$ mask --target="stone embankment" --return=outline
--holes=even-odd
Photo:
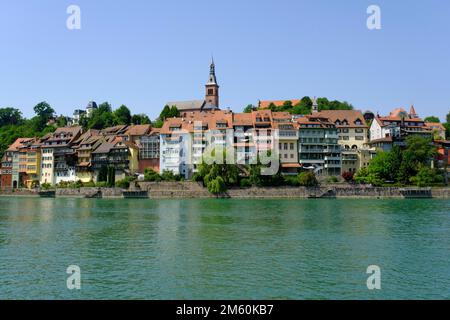
[[[307,199],[322,198],[353,198],[358,199],[373,198],[377,199],[400,198],[450,198],[450,188],[409,188],[358,186],[344,185],[325,185],[317,188],[293,187],[255,187],[242,189],[240,188],[231,188],[224,194],[219,197],[224,198],[249,199],[268,198],[291,199],[303,198]],[[197,182],[140,182],[128,191],[118,188],[92,188],[70,189],[56,189],[52,196],[57,197],[96,198],[130,198],[173,199],[216,198],[201,184]],[[7,196],[39,196],[38,190],[33,190],[21,189],[19,190],[1,190],[0,195]]]

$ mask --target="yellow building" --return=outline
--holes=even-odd
[[[27,188],[32,188],[38,185],[40,180],[41,164],[41,160],[40,143],[36,141],[35,143],[31,145],[27,151],[27,166],[26,171],[27,175],[27,179],[25,183]]]

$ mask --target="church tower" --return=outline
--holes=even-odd
[[[217,81],[215,73],[215,66],[213,58],[210,67],[210,73],[209,80],[205,87],[206,87],[206,93],[205,98],[206,104],[210,106],[218,109],[219,107],[219,86],[217,83]]]

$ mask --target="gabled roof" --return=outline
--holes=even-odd
[[[33,138],[19,138],[15,140],[13,144],[10,145],[6,151],[10,151],[12,152],[19,151],[19,148],[23,147],[25,143],[32,143],[36,140]]]
[[[291,101],[293,106],[301,102],[301,99],[292,99],[290,100],[270,100],[260,101],[259,104],[259,108],[262,109],[268,109],[271,104],[273,104],[278,107],[283,106],[284,103],[288,101]]]
[[[253,117],[251,113],[238,113],[233,115],[233,125],[238,126],[253,126]]]
[[[127,135],[134,136],[138,136],[145,135],[150,133],[152,129],[150,124],[147,124],[143,125],[131,125],[125,133]]]
[[[176,106],[179,111],[190,110],[201,110],[204,106],[206,102],[204,101],[206,100],[190,100],[188,101],[183,101],[169,102],[165,104],[169,106],[169,107]]]
[[[327,118],[332,122],[336,124],[337,127],[348,127],[363,128],[367,128],[367,124],[363,115],[360,110],[323,110],[316,115],[321,115]],[[356,122],[359,120],[361,124],[357,126]],[[343,122],[347,122],[349,124],[344,126]]]
[[[125,133],[128,127],[128,125],[117,125],[119,126],[110,127],[106,128],[102,130],[101,129],[101,134],[105,135],[116,134],[121,134]]]

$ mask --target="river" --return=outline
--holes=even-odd
[[[0,197],[0,299],[450,299],[450,200],[210,200],[54,199]],[[369,265],[379,266],[381,271],[381,290],[368,290],[366,272]],[[68,276],[66,269],[72,265],[80,266],[81,274],[81,290],[68,290],[66,283]]]

